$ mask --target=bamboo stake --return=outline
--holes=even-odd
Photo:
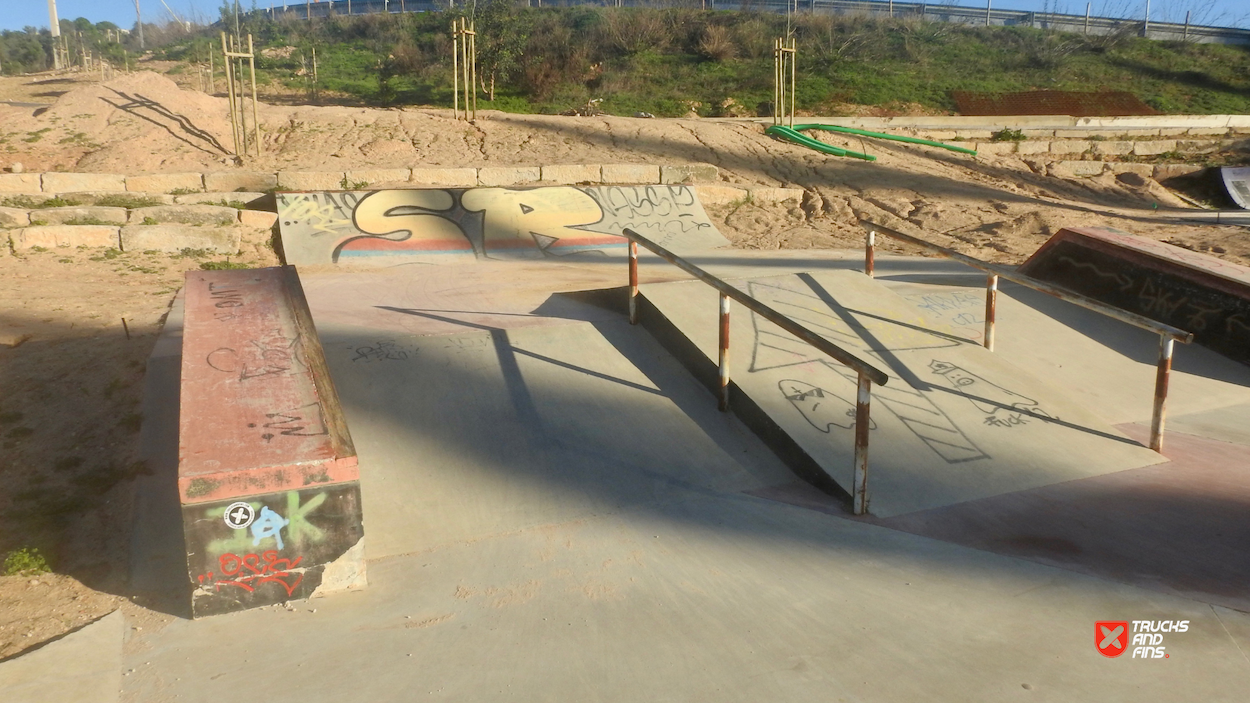
[[[451,27],[451,110],[455,115],[455,119],[460,120],[460,34],[456,27],[456,23],[452,20]]]
[[[255,54],[252,36],[249,32],[248,38],[249,46],[249,60],[252,94],[252,107],[253,119],[254,141],[257,157],[261,156],[261,140],[258,117],[256,80],[254,56]]]
[[[471,87],[473,98],[473,112],[472,121],[476,122],[476,112],[478,91],[477,90],[476,55],[476,41],[475,22],[470,28],[470,37],[472,69],[472,79]]]
[[[789,54],[791,73],[789,127],[794,128],[795,102],[796,86],[797,40],[791,37],[790,44],[790,56]]]
[[[235,155],[239,155],[240,151],[239,144],[239,133],[236,118],[235,95],[232,72],[228,69],[231,63],[229,60],[229,50],[226,33],[222,31],[221,36],[223,55],[223,61],[226,77],[228,97],[228,103],[234,143]]]
[[[462,18],[461,22],[462,34],[461,48],[463,53],[461,69],[463,73],[465,116],[466,121],[470,120],[469,109],[470,111],[470,92],[472,88],[470,81],[469,54],[469,39],[467,26],[467,20]]]

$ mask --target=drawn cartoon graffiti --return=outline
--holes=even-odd
[[[903,382],[873,387],[873,403],[885,408],[932,451],[950,465],[991,458],[982,451],[947,414],[920,391]],[[840,365],[825,364],[841,375],[848,383],[857,384],[857,377],[852,371]]]
[[[417,189],[375,191],[363,194],[349,193],[284,194],[278,201],[284,249],[289,264],[309,264],[344,262],[391,263],[400,260],[432,260],[561,256],[579,252],[601,252],[626,246],[619,234],[627,226],[664,244],[708,248],[726,245],[688,186],[662,186],[626,187],[561,186],[528,188]]]
[[[1005,388],[952,363],[934,359],[929,365],[932,372],[944,378],[963,395],[980,411],[986,414],[985,425],[1004,427],[1026,424],[1029,415],[1053,418],[1055,417],[1042,409],[1037,401]]]
[[[809,292],[791,290],[774,284],[753,281],[747,285],[751,294],[842,346],[854,349],[881,359],[884,352],[908,349],[946,348],[961,344],[944,336],[925,332],[918,318],[914,326],[893,325],[873,331],[886,330],[875,337],[880,346],[869,345],[844,319],[833,312],[827,303]],[[891,413],[926,446],[945,461],[952,464],[990,458],[949,417],[922,392],[903,383],[892,383],[873,388],[873,400]],[[766,327],[766,322],[752,313],[754,345],[749,369],[750,373],[803,364],[819,364],[838,373],[851,385],[847,397],[853,397],[857,376],[842,365],[829,360],[805,343],[784,332]],[[840,398],[825,387],[821,389],[825,395]],[[841,400],[853,410],[855,406],[849,400]],[[814,396],[803,401],[815,401]],[[796,385],[795,390],[806,390]]]
[[[778,385],[782,393],[814,428],[825,433],[830,433],[835,426],[844,429],[852,429],[856,421],[856,405],[838,395],[802,381],[788,379],[780,381]],[[876,429],[876,422],[870,418],[869,429]]]
[[[962,343],[946,335],[928,330],[924,327],[933,323],[918,316],[908,320],[897,319],[881,324],[873,324],[871,344],[847,319],[858,320],[854,310],[847,310],[845,317],[834,312],[826,301],[809,291],[797,291],[772,283],[750,281],[747,288],[751,295],[841,346],[857,348],[864,353],[883,360],[882,352],[955,347]],[[754,343],[750,368],[752,372],[823,360],[825,356],[809,345],[752,314]]]
[[[304,557],[292,559],[278,557],[277,550],[267,550],[259,555],[252,553],[247,553],[240,556],[233,553],[222,554],[218,561],[222,578],[215,578],[214,571],[199,575],[197,579],[201,587],[209,583],[219,592],[225,587],[236,587],[253,593],[258,586],[267,583],[276,583],[286,591],[288,597],[292,595],[303,579],[304,573],[292,573],[299,565]]]

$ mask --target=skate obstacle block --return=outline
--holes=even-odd
[[[181,379],[178,481],[194,617],[252,608],[366,585],[358,460],[295,267],[285,266],[266,269],[187,272],[185,282],[185,315]]]
[[[1250,268],[1183,248],[1109,228],[1061,228],[1018,269],[1020,273],[1059,285],[1106,303],[1193,333],[1195,342],[1243,363],[1250,363]]]

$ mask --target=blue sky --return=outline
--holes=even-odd
[[[1183,22],[1186,10],[1193,11],[1193,23],[1250,28],[1250,3],[1245,0],[1151,0],[1151,17],[1158,20]],[[85,17],[93,22],[110,21],[124,28],[131,28],[135,21],[134,0],[57,0],[58,14],[63,19]],[[221,0],[160,0],[139,0],[146,21],[162,22],[170,18],[166,5],[185,19],[207,21],[217,18]],[[48,27],[46,0],[0,0],[0,29],[20,29],[26,26]],[[1078,14],[1084,14],[1086,0],[992,0],[994,9],[1045,10]],[[1092,13],[1096,15],[1127,17],[1141,17],[1147,0],[1092,0]],[[985,2],[977,0],[957,0],[954,4],[983,7]],[[271,0],[255,0],[259,7],[268,7]],[[250,7],[253,0],[242,0],[243,7]],[[941,4],[942,0],[931,0],[932,4]],[[276,0],[276,5],[281,7],[281,0]]]

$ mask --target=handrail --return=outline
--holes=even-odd
[[[874,276],[875,254],[875,236],[878,232],[987,272],[984,347],[993,352],[998,282],[1000,277],[1160,335],[1150,439],[1150,449],[1161,453],[1166,411],[1166,403],[1173,353],[1173,342],[1191,343],[1194,337],[1192,333],[1101,302],[1058,286],[1024,275],[1004,266],[984,261],[865,220],[860,220],[858,224],[868,230],[865,251],[865,274]]]
[[[847,366],[864,373],[875,383],[885,385],[888,380],[888,375],[874,366],[805,327],[746,293],[626,227],[622,234],[628,239],[637,243],[716,289],[727,297],[737,301],[745,307]]]
[[[868,503],[867,480],[871,390],[872,382],[885,385],[889,378],[886,373],[721,279],[707,272],[628,228],[621,233],[629,242],[629,323],[638,323],[638,244],[719,291],[719,385],[718,404],[721,411],[729,411],[729,299],[736,300],[747,308],[820,351],[857,371],[858,383],[854,431],[855,435],[854,466],[852,493],[853,510],[856,515],[866,514]]]
[[[981,260],[862,219],[858,224],[866,229],[880,233],[952,259],[1007,280],[1020,284],[1146,330],[1169,337],[1184,344],[1192,342],[1194,334],[1175,327],[1143,316],[1108,305],[1100,301],[1019,273],[1008,267]]]

